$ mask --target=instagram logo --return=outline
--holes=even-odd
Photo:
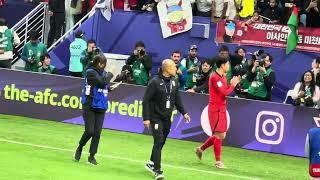
[[[267,144],[275,145],[280,144],[283,139],[284,131],[284,119],[282,115],[281,114],[277,112],[267,111],[262,111],[258,113],[256,120],[255,136],[258,141],[262,143]]]

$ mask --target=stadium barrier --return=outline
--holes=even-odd
[[[307,130],[312,127],[319,126],[320,119],[316,109],[273,103],[234,98],[228,98],[228,118],[231,122],[226,140],[224,141],[224,145],[267,152],[304,157],[304,146]],[[0,113],[36,118],[68,123],[79,124],[83,124],[82,114],[81,95],[83,84],[83,79],[56,75],[50,75],[3,69],[0,69],[0,76]],[[103,127],[116,130],[145,134],[150,133],[142,126],[142,100],[145,88],[140,86],[122,84],[114,91],[109,93],[109,105]],[[169,137],[177,139],[199,142],[203,141],[211,134],[207,116],[207,110],[208,96],[203,94],[181,93],[182,100],[192,120],[190,124],[185,124],[181,115],[175,110],[172,115],[172,127]]]

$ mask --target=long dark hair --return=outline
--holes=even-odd
[[[304,77],[306,73],[310,73],[312,78],[309,86],[310,88],[311,93],[312,97],[315,91],[315,85],[316,87],[315,83],[314,76],[312,72],[313,71],[308,71],[304,72],[301,78],[300,83],[301,81],[300,91],[305,91],[305,87],[306,87],[304,79]]]
[[[102,64],[106,64],[107,62],[107,60],[105,56],[103,55],[96,55],[93,60],[93,67],[98,68],[99,63]]]

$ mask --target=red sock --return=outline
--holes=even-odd
[[[200,148],[202,148],[200,149],[204,151],[205,150],[209,147],[213,145],[216,139],[216,137],[215,136],[211,136],[211,138],[210,136]]]
[[[220,161],[221,159],[222,142],[222,139],[216,139],[214,143],[214,152],[216,161]]]

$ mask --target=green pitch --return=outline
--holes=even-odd
[[[0,179],[11,180],[77,180],[81,179],[88,180],[121,180],[132,179],[136,180],[153,179],[152,175],[144,169],[144,164],[149,157],[153,141],[152,137],[143,135],[107,130],[103,130],[101,138],[97,160],[100,164],[94,167],[86,163],[88,154],[83,154],[79,164],[72,161],[73,152],[83,131],[83,127],[75,125],[32,119],[28,118],[4,115],[0,115]],[[223,147],[223,160],[228,169],[221,170],[213,167],[214,161],[211,148],[206,151],[201,162],[197,160],[193,151],[194,147],[200,145],[198,143],[174,140],[169,139],[166,144],[163,151],[163,169],[166,179],[173,180],[189,180],[220,179],[226,180],[243,179],[284,179],[293,180],[308,179],[308,162],[306,159],[245,150],[227,147]],[[88,144],[84,151],[87,152]]]

